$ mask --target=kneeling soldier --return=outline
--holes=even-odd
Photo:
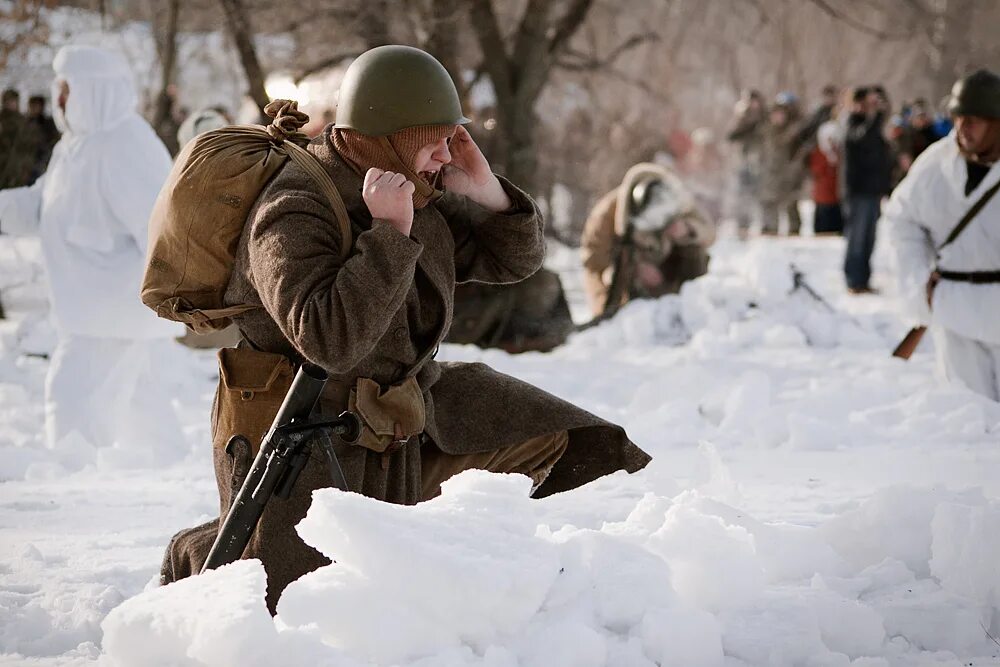
[[[234,317],[244,339],[239,349],[224,351],[222,380],[212,419],[216,467],[223,514],[246,472],[249,452],[227,457],[224,445],[238,432],[257,444],[274,417],[295,367],[306,360],[324,368],[331,377],[319,404],[320,417],[332,417],[349,408],[361,414],[366,430],[358,444],[337,443],[337,454],[351,490],[387,502],[411,504],[437,496],[442,482],[467,468],[527,474],[533,481],[536,498],[571,489],[617,470],[638,471],[651,457],[629,441],[623,429],[532,386],[478,363],[436,362],[433,355],[451,325],[455,284],[464,282],[513,283],[529,277],[541,266],[544,253],[543,220],[532,198],[494,173],[467,130],[455,86],[442,65],[420,49],[387,45],[365,53],[350,66],[341,87],[337,121],[307,147],[335,182],[346,206],[353,232],[349,256],[341,261],[341,238],[333,209],[313,178],[295,164],[286,166],[260,196],[240,240],[226,302],[261,306]],[[261,558],[268,575],[267,603],[273,613],[282,589],[300,576],[329,562],[299,538],[294,527],[306,514],[313,489],[331,485],[322,462],[309,461],[288,502],[270,503],[243,557]],[[198,571],[214,536],[214,523],[177,534],[166,555],[161,579],[166,583]],[[392,424],[389,436],[377,424]]]

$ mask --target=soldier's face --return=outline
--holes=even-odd
[[[414,160],[414,170],[427,181],[433,183],[436,176],[442,167],[452,161],[449,145],[452,136],[449,136],[427,145],[419,150]]]
[[[955,128],[960,146],[967,152],[975,154],[984,152],[991,147],[986,145],[991,124],[998,121],[975,116],[956,116],[955,121]]]
[[[64,81],[61,81],[59,87],[59,95],[57,101],[59,107],[64,113],[66,108],[66,104],[70,93],[68,83]]]

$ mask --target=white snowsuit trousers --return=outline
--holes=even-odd
[[[117,456],[131,459],[120,463],[135,465],[159,463],[176,459],[176,452],[185,448],[185,443],[176,441],[183,433],[170,398],[168,384],[157,370],[162,368],[162,361],[170,352],[167,347],[175,344],[170,339],[136,340],[69,336],[60,339],[52,356],[46,382],[46,436],[48,447],[55,447],[68,437],[67,446],[82,444],[72,436],[74,432],[93,448],[116,446]]]
[[[995,401],[1000,401],[1000,345],[991,344],[967,338],[947,329],[936,327],[933,330],[939,369],[949,381],[960,384]]]

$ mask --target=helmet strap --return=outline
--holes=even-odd
[[[385,151],[395,165],[399,173],[403,174],[414,184],[417,194],[427,199],[430,204],[443,196],[444,192],[430,185],[407,165],[402,160],[389,140],[387,136],[380,136],[376,138],[379,144]]]

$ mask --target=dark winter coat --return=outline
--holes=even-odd
[[[423,392],[427,417],[424,436],[413,438],[389,458],[360,447],[337,443],[337,453],[351,489],[388,502],[411,504],[421,500],[421,448],[437,447],[445,453],[458,455],[507,447],[541,435],[569,430],[569,447],[535,495],[542,496],[573,488],[616,470],[639,471],[651,458],[629,440],[622,429],[537,388],[478,363],[437,362],[432,358],[451,325],[455,284],[466,281],[501,283],[523,280],[538,269],[544,256],[543,219],[531,198],[504,179],[500,181],[514,204],[510,211],[495,214],[460,196],[450,194],[415,213],[410,238],[383,221],[373,221],[361,196],[362,178],[334,151],[328,129],[308,147],[328,171],[344,200],[353,225],[353,248],[345,263],[338,258],[341,240],[334,214],[314,180],[290,162],[263,192],[241,238],[225,303],[264,306],[234,318],[247,342],[256,349],[323,366],[332,376],[320,405],[323,416],[335,416],[347,408],[348,392],[357,377],[369,377],[386,386],[414,374]],[[306,466],[289,502],[271,503],[245,556],[261,558],[268,573],[268,602],[272,609],[285,585],[328,561],[301,541],[293,527],[307,513],[313,489],[330,485],[325,467],[315,459]],[[218,412],[212,423],[222,510],[227,509],[233,465],[221,451],[231,434],[218,425]],[[261,410],[273,412],[277,406],[267,403]]]
[[[889,144],[883,135],[883,127],[884,115],[880,113],[872,116],[852,112],[849,118],[845,143],[845,156],[846,186],[848,195],[877,196],[881,197],[888,194],[891,188],[892,156]]]
[[[0,189],[20,187],[30,183],[40,138],[33,125],[29,124],[19,112],[7,109],[0,110]]]

